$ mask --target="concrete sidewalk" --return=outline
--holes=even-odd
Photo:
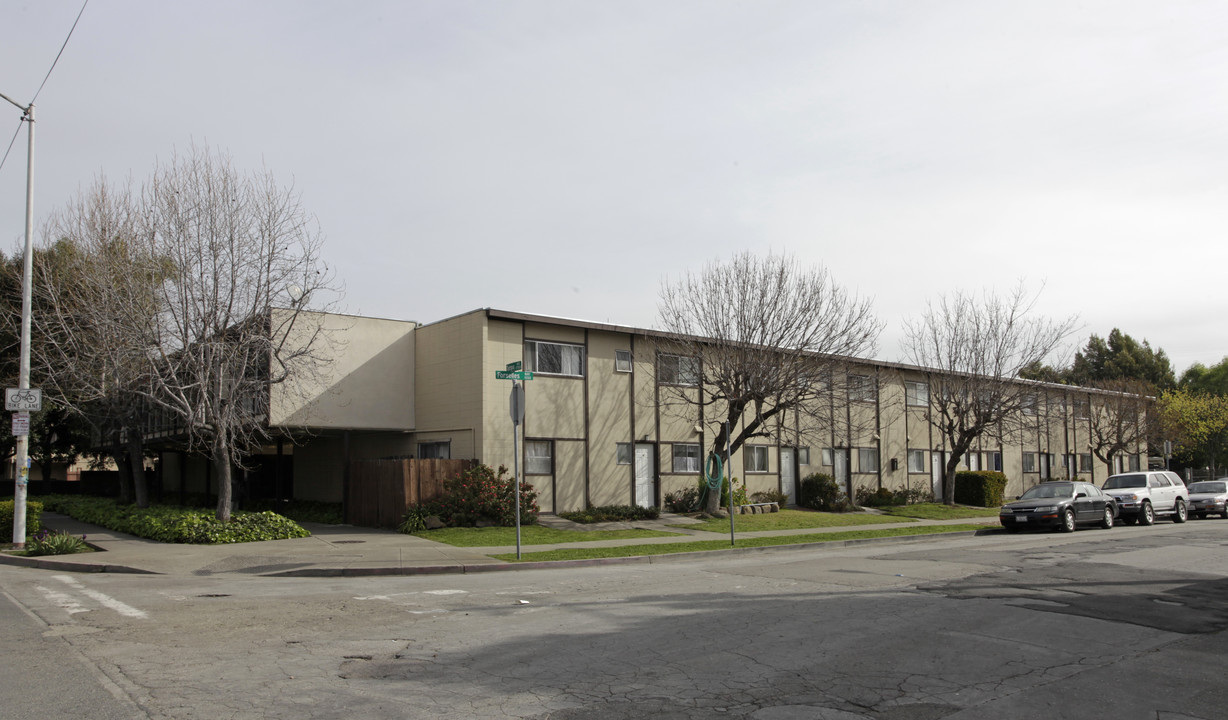
[[[313,536],[304,538],[218,545],[167,544],[143,539],[80,522],[56,513],[43,513],[43,527],[83,536],[98,552],[63,556],[23,557],[0,552],[0,563],[70,572],[115,572],[199,576],[232,573],[266,576],[342,576],[465,573],[639,562],[662,562],[680,555],[566,561],[509,563],[492,558],[490,554],[515,553],[515,546],[460,548],[392,531],[341,525],[302,524]],[[546,526],[583,528],[587,530],[632,528],[666,530],[680,534],[669,537],[604,540],[538,546],[522,545],[522,554],[552,549],[658,544],[683,544],[700,540],[721,540],[722,534],[667,527],[690,521],[687,517],[663,514],[660,520],[578,526],[551,515],[539,516],[539,522]],[[792,535],[930,525],[984,524],[996,528],[997,517],[956,520],[903,522],[839,527],[735,533],[740,538]],[[821,543],[826,547],[842,547],[852,543],[917,541],[941,536],[923,535],[855,541]],[[777,549],[796,549],[803,546],[789,545],[766,548],[729,549],[711,552],[753,552]]]

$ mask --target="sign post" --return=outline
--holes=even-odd
[[[533,372],[521,372],[522,362],[517,361],[507,364],[505,371],[495,371],[496,379],[513,379],[513,384],[509,399],[509,413],[513,426],[513,444],[515,491],[516,557],[521,560],[521,522],[520,513],[521,483],[519,465],[518,434],[518,426],[523,422],[525,413],[525,390],[520,381],[533,380]]]

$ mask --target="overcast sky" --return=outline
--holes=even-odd
[[[743,250],[787,252],[826,268],[845,286],[872,299],[886,326],[877,357],[901,361],[901,324],[931,300],[958,289],[1008,291],[1021,280],[1042,293],[1038,309],[1049,316],[1079,315],[1078,343],[1116,327],[1169,353],[1178,374],[1195,361],[1213,365],[1227,354],[1228,174],[1228,2],[822,1],[448,0],[380,2],[92,0],[36,103],[35,225],[98,177],[142,181],[160,160],[196,142],[227,151],[241,170],[267,169],[297,189],[327,238],[325,258],[346,284],[346,312],[430,322],[483,306],[652,328],[661,281]],[[81,0],[0,0],[0,92],[24,104],[34,96],[81,7]],[[0,248],[19,249],[24,234],[25,131],[0,172]],[[0,153],[20,126],[18,109],[0,105]]]

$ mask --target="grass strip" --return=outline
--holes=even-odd
[[[918,503],[918,504],[899,506],[890,506],[879,508],[886,515],[898,518],[914,518],[932,520],[960,519],[984,517],[997,517],[999,513],[999,508],[980,508],[960,506],[950,506],[939,503]]]
[[[867,513],[834,513],[800,510],[785,509],[775,513],[736,515],[734,519],[735,531],[760,531],[834,527],[906,522],[912,522],[912,518],[890,517]],[[676,525],[672,526],[686,529],[724,533],[729,533],[729,518],[709,519],[697,524]]]
[[[731,549],[728,539],[659,544],[617,546],[606,548],[562,548],[555,550],[530,553],[523,553],[520,560],[516,559],[515,553],[505,553],[490,555],[496,559],[512,562],[531,562],[645,556]],[[886,537],[908,536],[964,532],[984,529],[984,525],[971,524],[965,525],[957,525],[909,527],[779,536],[747,538],[738,539],[733,547],[740,548],[763,547],[853,540]]]
[[[591,531],[568,530],[535,525],[526,525],[521,528],[521,543],[527,545],[542,545],[580,542],[678,536],[682,533],[652,530],[621,530]],[[515,527],[501,527],[467,528],[460,527],[423,531],[412,534],[418,537],[457,547],[485,547],[515,545],[516,537]]]

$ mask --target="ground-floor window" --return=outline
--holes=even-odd
[[[1083,453],[1079,455],[1079,472],[1085,473],[1089,473],[1093,472],[1093,455],[1090,453]]]
[[[672,446],[673,460],[672,464],[673,472],[684,473],[696,473],[700,471],[700,446],[696,444],[674,443]]]
[[[833,466],[833,453],[832,448],[821,448],[821,466]]]
[[[808,466],[810,463],[810,447],[799,447],[797,450],[797,454],[798,464],[802,466]]]
[[[552,450],[553,443],[548,440],[525,440],[525,474],[548,475],[552,474],[553,455]]]
[[[633,451],[631,443],[616,443],[616,463],[619,465],[629,465],[633,463]]]
[[[1002,456],[1001,452],[990,452],[989,457],[990,468],[994,471],[1001,472],[1003,468],[1002,461]]]
[[[768,472],[768,452],[769,448],[766,446],[746,446],[744,454],[744,470],[748,473],[752,472],[763,473]]]
[[[1037,465],[1037,453],[1026,452],[1022,454],[1022,471],[1025,473],[1033,473],[1038,472]]]
[[[1128,472],[1138,472],[1140,469],[1140,460],[1138,455],[1129,455],[1128,458]]]
[[[925,458],[925,450],[909,450],[907,456],[908,473],[926,473]]]
[[[878,472],[879,466],[879,452],[877,448],[858,448],[858,471],[864,473],[871,473]]]
[[[438,441],[436,442],[424,442],[418,444],[418,459],[450,459],[450,441]]]

